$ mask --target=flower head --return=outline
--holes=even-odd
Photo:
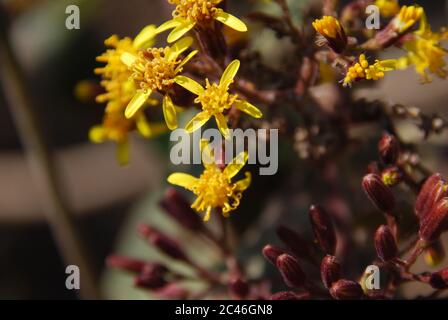
[[[424,15],[424,10],[422,7],[414,6],[402,6],[399,12],[395,17],[392,22],[395,30],[400,34],[404,34],[414,26]]]
[[[131,77],[138,88],[135,94],[125,110],[125,116],[129,118],[135,115],[150,97],[152,93],[156,91],[164,95],[163,108],[166,123],[169,129],[173,130],[177,128],[177,119],[175,106],[167,92],[174,83],[174,78],[182,71],[184,66],[198,51],[193,51],[186,57],[182,59],[178,57],[189,48],[193,41],[192,38],[188,37],[180,40],[171,47],[159,48],[151,48],[134,54],[126,52],[122,54],[121,61],[128,67],[131,72]]]
[[[397,62],[396,60],[376,60],[374,64],[369,64],[369,63],[364,54],[360,54],[359,61],[349,68],[345,77],[342,82],[343,82],[343,86],[350,86],[353,82],[361,79],[374,80],[378,80],[384,77],[387,71],[395,70]]]
[[[173,13],[173,19],[163,24],[158,28],[158,32],[162,32],[171,29],[175,29],[168,35],[168,42],[173,42],[179,39],[198,24],[206,25],[215,20],[224,24],[237,31],[243,32],[247,32],[247,26],[239,19],[232,15],[225,12],[217,6],[224,0],[168,0],[169,3],[176,5],[176,7]]]
[[[204,125],[211,117],[215,117],[218,127],[225,138],[229,138],[229,132],[227,124],[227,119],[223,113],[233,107],[234,107],[256,118],[261,118],[262,114],[260,110],[248,102],[240,99],[237,94],[228,93],[229,87],[233,82],[235,76],[238,71],[240,64],[239,60],[234,60],[227,67],[222,76],[219,84],[211,83],[206,78],[206,84],[205,88],[195,81],[184,76],[176,76],[175,82],[193,93],[197,95],[195,102],[202,105],[202,112],[198,113],[186,126],[185,130],[190,133],[195,131]]]
[[[312,24],[314,28],[321,36],[325,38],[329,45],[334,50],[339,53],[343,51],[347,44],[347,37],[343,28],[339,21],[335,18],[331,16],[325,16],[320,19],[316,19]]]
[[[375,4],[380,10],[381,15],[386,18],[391,17],[397,14],[400,10],[400,6],[398,0],[375,0]]]
[[[211,148],[205,140],[201,141],[202,153],[202,159],[205,169],[199,178],[183,173],[173,173],[168,178],[169,183],[183,187],[193,192],[197,197],[191,207],[198,212],[205,212],[204,221],[209,221],[212,208],[218,208],[222,209],[222,214],[227,218],[230,212],[234,210],[239,206],[243,191],[249,187],[251,180],[250,172],[245,173],[245,178],[236,182],[232,182],[232,178],[236,176],[248,160],[248,152],[243,152],[236,156],[223,170],[218,166],[214,160],[214,154]]]

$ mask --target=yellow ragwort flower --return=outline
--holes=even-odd
[[[117,157],[120,164],[126,164],[129,158],[128,151],[128,134],[136,129],[143,137],[150,137],[160,133],[164,130],[160,124],[149,124],[143,113],[137,113],[134,117],[127,119],[124,114],[125,108],[136,92],[136,86],[129,78],[131,74],[126,65],[122,63],[121,58],[123,53],[135,54],[138,50],[150,46],[154,43],[156,34],[156,27],[153,25],[149,25],[142,30],[133,40],[128,37],[121,39],[118,36],[114,35],[105,40],[105,44],[109,49],[99,57],[97,57],[97,61],[105,63],[104,67],[94,69],[96,74],[101,75],[102,79],[101,84],[105,88],[105,93],[98,95],[95,100],[99,103],[106,103],[105,113],[102,124],[93,127],[89,133],[90,140],[95,143],[101,143],[107,141],[113,141],[117,143]],[[155,104],[157,101],[149,100],[149,104]]]
[[[223,113],[233,107],[234,107],[250,115],[255,118],[261,118],[262,114],[260,110],[248,102],[240,99],[237,94],[230,94],[228,91],[230,85],[234,82],[234,78],[238,71],[240,64],[240,60],[233,60],[227,67],[222,76],[219,84],[211,83],[206,78],[206,84],[205,88],[195,81],[184,76],[176,76],[175,82],[191,92],[197,95],[195,102],[202,105],[202,112],[199,113],[186,125],[185,130],[190,133],[195,131],[204,125],[211,117],[215,117],[218,127],[224,137],[228,138],[230,136],[226,117]]]
[[[133,117],[150,97],[153,92],[158,92],[164,95],[163,104],[163,111],[166,123],[169,129],[173,130],[177,128],[177,121],[176,108],[171,98],[168,93],[174,83],[174,78],[182,71],[184,66],[198,51],[192,51],[185,59],[180,59],[179,56],[190,47],[193,42],[193,38],[187,37],[180,40],[170,47],[160,48],[152,48],[138,52],[138,54],[124,53],[121,57],[121,61],[133,72],[131,77],[138,86],[138,90],[129,103],[126,109],[125,114],[127,118]]]
[[[422,76],[422,82],[427,83],[432,81],[431,77],[428,74],[428,72],[434,74],[443,79],[447,78],[448,72],[446,66],[446,62],[445,58],[447,54],[447,50],[441,46],[441,41],[448,39],[446,32],[436,33],[432,32],[431,28],[424,18],[418,31],[414,32],[412,39],[404,43],[403,47],[407,52],[407,56],[400,59],[400,68],[405,68],[410,65],[414,65],[416,72]]]
[[[242,196],[242,192],[248,188],[251,182],[251,176],[250,172],[245,172],[245,178],[236,182],[232,182],[232,180],[244,166],[248,159],[248,152],[243,152],[236,156],[229,165],[222,170],[216,163],[212,149],[205,140],[201,140],[202,159],[205,169],[199,178],[183,173],[173,173],[168,178],[169,183],[182,187],[193,192],[197,197],[191,207],[198,212],[205,212],[204,221],[209,221],[213,207],[222,209],[222,214],[226,217],[239,206]]]
[[[174,29],[169,35],[167,39],[169,43],[176,41],[196,26],[196,24],[206,25],[215,20],[216,20],[226,25],[235,30],[242,32],[247,32],[247,26],[241,20],[230,14],[225,12],[217,6],[224,0],[168,0],[169,3],[177,6],[173,12],[173,19],[166,22],[157,29],[159,33],[170,29]]]
[[[414,6],[402,6],[399,12],[395,17],[392,22],[392,24],[397,32],[400,34],[402,34],[406,32],[416,24],[424,15],[424,10],[422,7]]]
[[[379,80],[385,76],[385,72],[395,70],[397,62],[396,60],[376,60],[374,64],[369,64],[369,63],[364,54],[360,54],[359,61],[349,68],[345,77],[342,82],[344,87],[351,86],[353,82],[363,79],[370,80]]]
[[[400,11],[400,7],[399,2],[398,0],[375,0],[375,4],[380,10],[381,15],[386,18],[391,17],[395,15]]]
[[[329,46],[337,52],[339,53],[343,51],[347,44],[347,37],[343,28],[339,21],[335,18],[331,16],[324,16],[320,19],[316,19],[312,24],[315,30],[328,41]]]

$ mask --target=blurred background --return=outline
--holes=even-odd
[[[121,168],[115,160],[115,146],[112,142],[94,146],[88,140],[88,128],[101,122],[104,106],[90,102],[83,102],[75,97],[74,91],[80,80],[96,80],[92,70],[98,65],[94,58],[104,51],[103,41],[111,35],[134,36],[143,27],[151,23],[158,24],[170,18],[172,8],[163,0],[78,0],[0,0],[0,4],[6,7],[11,18],[9,33],[13,52],[25,76],[26,87],[48,148],[54,154],[53,171],[57,173],[57,180],[67,205],[67,210],[74,214],[90,256],[94,277],[100,282],[102,298],[147,298],[146,293],[133,289],[130,277],[104,268],[105,257],[114,251],[141,257],[153,257],[153,253],[134,233],[137,220],[156,221],[176,233],[175,227],[165,220],[157,207],[157,201],[166,186],[165,176],[175,170],[169,162],[168,136],[148,141],[134,136],[131,140],[131,164]],[[35,183],[11,110],[15,107],[8,104],[3,87],[0,91],[0,299],[76,299],[76,293],[65,288],[65,265],[53,237],[45,215],[46,199],[42,199],[42,185]],[[388,102],[416,105],[428,113],[437,112],[447,117],[448,83],[436,79],[431,85],[421,86],[415,73],[410,71],[392,73],[373,89],[360,89],[356,95],[373,99],[379,97]],[[301,230],[301,219],[286,210],[304,210],[310,202],[309,194],[282,194],[273,196],[263,204],[260,228],[275,224],[278,219],[289,219]],[[239,215],[235,223],[241,226],[248,249],[239,253],[252,262],[253,275],[265,272],[259,251],[264,243],[275,236],[271,232],[260,232],[253,228],[246,228],[252,215]],[[446,135],[430,139],[422,149],[426,163],[444,174],[448,175]],[[424,6],[434,29],[447,24],[447,1],[421,1],[417,2]],[[78,5],[81,11],[81,30],[67,30],[65,8],[72,3]],[[240,16],[248,11],[251,6],[262,6],[256,1],[230,1],[233,13]],[[296,183],[303,183],[308,179],[313,180],[318,173],[305,173],[307,166],[303,165],[297,175],[301,174]],[[405,140],[420,139],[420,133],[413,128],[403,127]],[[267,180],[266,185],[281,180],[284,172],[281,168],[278,176]],[[269,44],[270,37],[266,35],[265,55],[271,55]],[[366,147],[366,158],[373,153],[375,144]],[[298,11],[304,0],[292,0]],[[362,166],[367,160],[359,165],[359,178],[363,173]],[[359,241],[368,241],[362,233]],[[340,170],[352,171],[349,166]],[[300,162],[295,157],[291,162]]]

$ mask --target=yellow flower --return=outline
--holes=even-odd
[[[414,6],[402,6],[399,12],[395,17],[392,22],[394,28],[400,35],[406,32],[416,24],[424,15],[424,10],[422,7]]]
[[[447,50],[441,46],[440,42],[447,39],[446,34],[442,33],[433,33],[425,18],[423,20],[420,29],[414,33],[412,39],[404,43],[403,47],[407,52],[407,56],[400,59],[400,67],[404,68],[414,64],[416,72],[422,76],[422,81],[426,83],[433,81],[428,74],[428,72],[436,75],[443,79],[447,77],[448,71],[446,68],[446,64],[445,57],[447,53]]]
[[[380,10],[381,15],[387,18],[387,17],[391,17],[395,15],[400,11],[400,7],[399,2],[398,0],[375,0],[375,4]]]
[[[206,86],[205,88],[195,81],[184,76],[176,76],[175,82],[186,89],[197,95],[195,102],[202,105],[202,112],[198,113],[186,126],[185,130],[190,133],[195,131],[204,125],[211,117],[215,117],[218,127],[224,137],[228,138],[230,135],[227,123],[227,119],[223,113],[232,107],[234,107],[250,115],[255,118],[261,118],[262,114],[260,110],[248,102],[239,99],[238,95],[228,93],[229,87],[234,81],[234,78],[238,71],[240,64],[239,60],[234,60],[227,67],[222,76],[219,84],[211,83],[206,78]]]
[[[105,44],[109,49],[99,57],[97,57],[97,61],[105,63],[104,67],[94,69],[96,74],[101,75],[102,79],[101,84],[105,88],[105,93],[98,95],[95,100],[99,103],[106,103],[105,114],[103,118],[103,123],[92,128],[89,133],[90,140],[95,143],[101,143],[107,141],[113,141],[117,143],[117,156],[120,164],[126,164],[129,158],[128,151],[128,134],[136,129],[142,136],[149,137],[160,133],[164,129],[158,124],[153,124],[149,125],[143,113],[138,113],[132,119],[127,119],[124,114],[125,108],[132,98],[136,93],[136,87],[133,81],[129,80],[131,74],[126,65],[121,62],[121,55],[125,53],[134,54],[140,49],[150,46],[154,43],[156,34],[156,27],[152,25],[146,27],[136,36],[134,40],[128,37],[121,39],[118,36],[114,35],[105,40]],[[158,103],[153,100],[149,100],[150,105]]]
[[[168,0],[169,3],[176,5],[176,9],[173,12],[173,19],[166,22],[160,26],[157,30],[160,33],[170,29],[174,29],[169,35],[167,39],[169,43],[176,41],[179,39],[198,24],[205,26],[209,25],[214,19],[226,25],[235,30],[242,32],[247,32],[247,26],[239,19],[234,16],[227,13],[217,6],[224,0]]]
[[[312,24],[315,30],[322,36],[327,40],[328,44],[334,51],[339,53],[343,51],[347,44],[347,37],[344,30],[339,21],[335,18],[331,16],[325,16],[320,19],[316,19]]]
[[[182,187],[193,192],[197,197],[191,207],[198,212],[205,212],[204,221],[209,221],[212,208],[218,208],[222,209],[222,214],[227,218],[231,211],[235,210],[238,206],[242,197],[242,192],[248,188],[251,182],[251,177],[250,172],[245,172],[245,178],[236,182],[232,182],[232,178],[234,178],[247,162],[248,156],[248,152],[243,152],[236,156],[229,165],[226,166],[223,170],[218,166],[214,160],[214,155],[210,147],[205,140],[201,140],[202,159],[205,169],[199,178],[183,173],[173,173],[168,178],[169,183]]]
[[[365,54],[361,54],[358,62],[349,68],[345,77],[342,82],[344,87],[351,86],[353,82],[361,79],[374,80],[379,80],[385,76],[385,72],[395,70],[397,62],[396,60],[382,60],[384,61],[377,60],[371,65],[366,58]]]
[[[138,87],[138,89],[126,109],[125,114],[127,118],[133,117],[150,97],[152,93],[156,91],[164,95],[163,104],[163,111],[166,123],[169,129],[173,130],[177,128],[177,121],[176,108],[171,99],[168,93],[174,83],[174,77],[182,71],[184,66],[198,51],[193,51],[185,59],[179,59],[180,55],[189,48],[193,41],[193,39],[189,37],[180,40],[171,47],[159,48],[151,48],[144,51],[139,51],[137,55],[127,52],[122,54],[121,61],[130,69],[132,73],[131,77]]]

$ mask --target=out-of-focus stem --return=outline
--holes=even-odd
[[[42,135],[33,106],[21,74],[19,66],[13,55],[6,31],[3,25],[0,34],[0,78],[5,96],[25,150],[26,157],[30,168],[33,179],[39,193],[46,216],[57,245],[66,264],[70,264],[78,266],[80,270],[80,297],[86,299],[98,299],[99,295],[94,274],[80,239],[73,216],[66,208],[57,179],[55,171],[55,164]]]

